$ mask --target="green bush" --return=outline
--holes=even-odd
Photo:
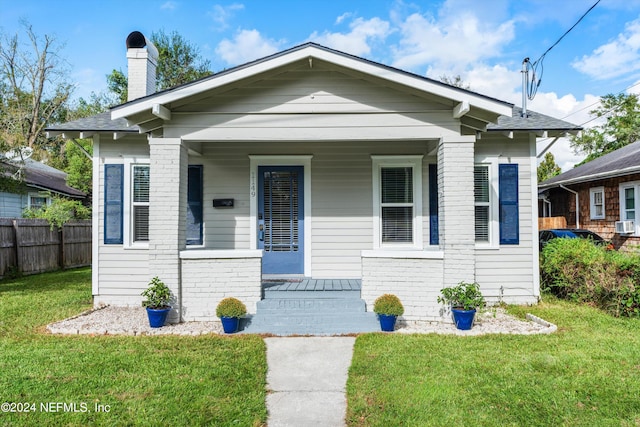
[[[374,301],[374,312],[378,314],[400,316],[404,313],[404,308],[400,300],[396,295],[390,294],[383,294]]]
[[[247,312],[246,305],[239,300],[235,298],[231,297],[227,297],[220,301],[216,308],[216,316],[221,318],[222,317],[239,318],[245,315]]]
[[[543,289],[563,298],[596,306],[615,316],[640,316],[640,254],[610,251],[585,239],[554,239],[546,245],[541,254],[541,282]]]

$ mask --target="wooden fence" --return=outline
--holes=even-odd
[[[564,216],[559,217],[550,217],[538,218],[539,231],[540,230],[552,229],[559,228],[567,228],[567,222]]]
[[[38,219],[14,219],[0,218],[0,278],[9,273],[33,274],[63,268],[86,266],[91,264],[92,237],[90,220],[66,223],[62,229],[52,229],[50,225],[46,220]]]

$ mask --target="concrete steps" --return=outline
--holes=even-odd
[[[270,289],[266,288],[263,301],[258,302],[256,314],[243,320],[242,332],[279,335],[340,335],[380,331],[380,326],[376,316],[373,312],[366,312],[365,302],[360,299],[360,290],[292,290]]]

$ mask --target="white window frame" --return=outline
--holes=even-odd
[[[499,187],[498,159],[494,157],[475,158],[474,168],[477,166],[483,166],[488,167],[489,191],[489,217],[488,232],[489,240],[486,242],[475,242],[476,249],[499,249],[500,236],[499,211],[499,199],[498,195]],[[474,240],[475,238],[475,215],[474,217]],[[474,212],[476,204],[474,198]]]
[[[133,170],[134,166],[150,166],[150,162],[148,158],[126,158],[124,162],[124,182],[126,186],[124,193],[124,204],[123,237],[124,249],[149,249],[149,241],[134,241],[134,237],[133,194],[133,181],[134,177]]]
[[[605,206],[606,201],[605,200],[605,190],[603,186],[598,187],[594,187],[589,189],[590,197],[590,218],[596,220],[605,219],[606,215]],[[602,212],[599,216],[596,212],[597,204],[596,206],[595,198],[597,194],[601,194],[601,198],[602,202],[601,204]]]
[[[619,183],[619,217],[621,221],[628,220],[634,221],[634,231],[633,236],[640,236],[640,213],[638,203],[640,200],[640,181],[630,181],[630,182]],[[626,208],[625,201],[626,203],[625,190],[628,189],[633,189],[634,195],[634,208],[635,212],[634,214],[634,218],[627,218],[626,212]]]
[[[33,209],[32,205],[31,200],[32,197],[43,198],[45,199],[45,206],[50,206],[52,202],[52,199],[50,194],[46,192],[28,192],[27,197],[27,205],[28,209]]]
[[[399,156],[381,156],[375,155],[371,157],[372,161],[373,205],[373,224],[374,238],[373,242],[374,250],[387,249],[394,250],[423,249],[423,234],[422,189],[422,165],[423,155]],[[412,232],[412,242],[392,243],[382,243],[382,214],[381,191],[381,169],[392,167],[411,167],[413,178],[413,209]]]

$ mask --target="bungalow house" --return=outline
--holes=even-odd
[[[630,249],[640,243],[640,211],[636,207],[636,200],[640,200],[640,142],[635,142],[545,181],[539,185],[541,199],[545,206],[544,210],[545,216],[565,218],[567,227],[584,228],[595,232],[613,243],[616,248]]]
[[[4,177],[15,181],[16,185],[12,185],[7,188],[0,189],[0,218],[22,218],[24,209],[38,209],[51,203],[52,194],[71,199],[84,200],[87,194],[66,184],[67,173],[28,158],[23,161],[16,162],[5,159],[0,162],[0,172]]]
[[[490,302],[535,303],[539,299],[537,224],[536,137],[562,135],[576,126],[532,112],[525,118],[512,104],[311,43],[307,43],[169,90],[154,93],[156,49],[137,31],[127,38],[130,101],[100,115],[48,128],[49,133],[94,139],[94,233],[93,292],[95,304],[138,305],[150,277],[158,275],[176,295],[172,320],[214,320],[216,303],[226,296],[239,297],[254,314],[264,294],[263,284],[275,279],[312,283],[330,289],[341,284],[355,283],[370,312],[375,297],[393,292],[404,302],[406,320],[440,320],[443,307],[436,302],[441,288],[464,281],[477,281]]]

